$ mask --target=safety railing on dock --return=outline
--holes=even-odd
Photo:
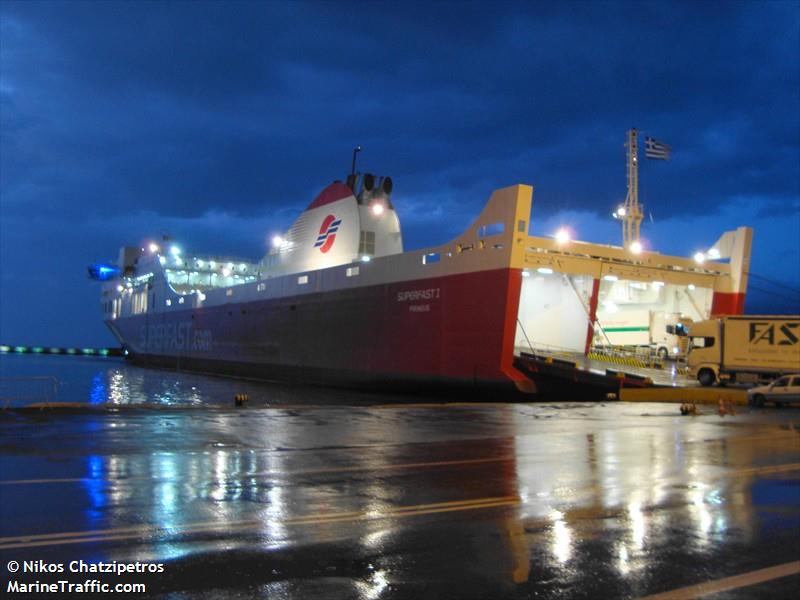
[[[660,369],[664,368],[664,361],[649,350],[633,351],[629,349],[617,347],[603,347],[593,347],[586,357],[592,360],[608,362],[618,365],[630,366],[634,367],[652,369]]]
[[[45,406],[55,401],[58,392],[59,382],[57,378],[50,376],[15,376],[13,377],[0,377],[0,405],[1,409],[18,408],[34,404],[40,404]]]

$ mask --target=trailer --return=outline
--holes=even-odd
[[[663,360],[685,358],[688,345],[687,330],[694,320],[681,314],[655,310],[629,310],[617,312],[598,311],[594,346],[602,349],[607,346],[620,347],[635,350],[646,348],[651,353],[656,354]]]
[[[714,383],[739,382],[747,383],[768,382],[783,374],[800,371],[800,315],[741,315],[737,316],[727,316],[694,323],[689,330],[688,373],[706,387]]]

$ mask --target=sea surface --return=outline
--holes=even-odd
[[[0,358],[0,407],[18,408],[40,402],[79,403],[93,405],[138,405],[145,407],[174,406],[179,407],[224,406],[233,405],[236,394],[247,394],[249,406],[314,405],[368,405],[395,402],[420,402],[420,397],[368,393],[357,391],[263,382],[245,379],[199,374],[190,372],[135,366],[118,357],[92,357],[2,354]]]

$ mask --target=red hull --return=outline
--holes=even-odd
[[[307,378],[315,382],[378,381],[382,379],[433,382],[509,383],[527,380],[513,366],[513,344],[521,281],[520,270],[501,269],[261,301],[136,316],[109,323],[135,358],[148,357],[148,362],[275,379],[285,370],[288,379]]]

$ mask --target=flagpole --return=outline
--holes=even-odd
[[[622,220],[623,234],[623,244],[624,248],[630,248],[632,244],[640,242],[640,227],[643,217],[643,206],[639,205],[638,196],[638,131],[633,127],[627,133],[628,138],[626,142],[628,163],[627,173],[628,177],[628,190],[625,205],[625,214]]]

